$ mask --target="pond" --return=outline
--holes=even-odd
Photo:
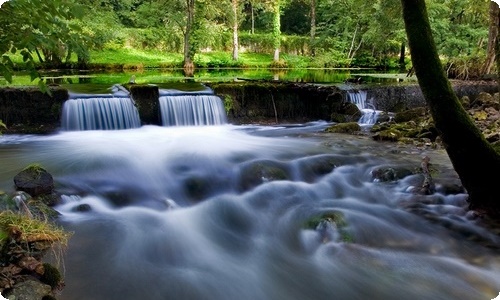
[[[239,80],[257,80],[299,82],[322,84],[341,84],[349,80],[371,84],[391,84],[404,82],[415,83],[416,77],[407,77],[406,74],[381,72],[371,69],[281,69],[277,70],[261,69],[197,69],[193,77],[185,77],[181,69],[154,69],[150,70],[135,70],[119,72],[103,71],[94,71],[90,72],[84,71],[55,70],[42,72],[41,74],[48,84],[59,84],[74,92],[97,93],[104,93],[112,84],[127,84],[134,75],[137,84],[155,84],[163,87],[185,89],[196,89],[197,84],[211,82],[223,82]],[[9,85],[4,78],[0,78],[0,86],[33,85],[29,75],[17,72],[13,78],[13,82]]]

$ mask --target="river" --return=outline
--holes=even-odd
[[[54,208],[62,214],[59,221],[64,228],[74,233],[62,257],[66,285],[58,297],[62,300],[189,299],[245,300],[302,299],[493,299],[500,291],[500,237],[485,228],[466,209],[466,193],[445,193],[445,187],[457,183],[458,179],[444,150],[408,147],[372,141],[369,137],[322,133],[326,122],[314,123],[277,126],[230,125],[161,127],[151,126],[122,130],[61,131],[50,135],[5,135],[0,137],[0,189],[11,190],[13,176],[28,164],[35,162],[42,164],[54,177],[57,190],[63,194],[63,202]],[[418,170],[423,155],[430,157],[436,189],[433,195],[417,196],[410,191],[421,184],[422,175],[416,174],[386,182],[374,179],[374,170]]]

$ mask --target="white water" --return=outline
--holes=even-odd
[[[376,123],[379,115],[381,111],[377,110],[372,104],[367,102],[367,92],[362,90],[358,91],[349,91],[347,94],[350,102],[355,104],[358,108],[361,111],[362,115],[358,122],[361,125],[372,125]]]
[[[70,99],[65,102],[62,109],[61,126],[63,130],[71,131],[90,130],[104,130],[125,129],[136,128],[141,126],[140,118],[137,110],[132,101],[129,97],[91,97],[89,98],[84,98]]]
[[[212,95],[178,95],[160,96],[160,106],[162,122],[163,126],[179,126],[222,125],[227,123],[225,110],[222,101],[218,96]]]
[[[415,197],[408,193],[418,176],[391,183],[374,182],[370,174],[375,167],[383,165],[417,167],[423,154],[428,155],[437,170],[436,182],[457,179],[444,152],[400,148],[363,138],[319,133],[321,123],[302,128],[217,126],[177,127],[147,126],[131,130],[63,132],[52,136],[0,136],[0,187],[7,189],[16,171],[33,162],[39,162],[53,174],[59,191],[65,194],[65,202],[55,208],[62,213],[61,224],[74,233],[64,257],[66,285],[58,300],[189,299],[239,300],[270,299],[493,299],[500,290],[500,259],[497,252],[469,239],[471,232],[494,245],[500,245],[498,237],[480,227],[466,216],[464,194],[420,196],[419,210],[434,217],[430,219],[403,208]],[[334,213],[342,215],[346,225],[323,224],[316,229],[303,226],[308,220]],[[87,205],[92,209],[81,213],[75,209]]]

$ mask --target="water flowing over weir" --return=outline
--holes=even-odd
[[[162,123],[165,126],[179,126],[202,125],[221,125],[227,123],[226,114],[222,101],[218,96],[212,95],[167,95],[159,97]]]
[[[137,128],[141,126],[140,118],[137,110],[132,100],[128,97],[122,97],[104,96],[70,99],[65,102],[62,109],[61,126],[63,130],[71,131],[78,130],[111,130]]]
[[[360,91],[348,91],[347,94],[350,102],[355,104],[362,113],[362,117],[358,121],[359,124],[364,125],[372,125],[376,123],[378,116],[380,112],[376,110],[375,106],[367,101],[367,91],[358,90]]]
[[[64,201],[55,207],[60,214],[59,224],[74,233],[64,254],[65,287],[57,298],[63,300],[189,300],[193,299],[230,300],[378,299],[382,300],[461,299],[493,299],[500,291],[499,236],[477,224],[464,209],[466,194],[447,192],[446,183],[453,185],[458,180],[445,153],[439,150],[422,150],[376,142],[367,138],[321,133],[328,124],[312,123],[294,127],[240,126],[184,126],[176,127],[144,126],[135,129],[108,131],[69,131],[47,136],[0,136],[0,189],[8,189],[16,173],[30,163],[38,162],[52,173]],[[419,173],[387,182],[372,178],[376,170],[412,170],[419,166],[423,154],[429,156],[438,173],[434,178],[437,192],[432,195],[413,195],[410,191],[423,182]]]

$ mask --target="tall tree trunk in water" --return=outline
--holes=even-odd
[[[238,35],[238,0],[232,0],[233,20],[233,54],[232,56],[233,60],[237,61],[238,59],[238,50],[239,46]]]
[[[316,0],[311,0],[311,9],[310,14],[311,20],[310,35],[310,39],[311,55],[314,57],[316,53],[315,45],[316,27]]]
[[[184,63],[183,61],[184,72],[186,76],[192,76],[194,72],[194,66],[191,48],[191,44],[190,40],[193,27],[194,20],[195,0],[186,0],[186,11],[187,15],[186,24],[184,35]]]
[[[433,38],[425,4],[425,0],[401,0],[403,8],[403,16],[411,53],[411,57],[418,81],[430,111],[436,127],[442,139],[449,157],[453,165],[469,195],[470,208],[484,211],[491,215],[500,217],[500,200],[495,190],[500,180],[500,156],[485,139],[481,133],[460,103],[446,76],[439,58]]]
[[[489,29],[488,43],[487,52],[487,56],[483,70],[483,74],[490,74],[495,62],[496,53],[496,47],[498,35],[499,21],[499,5],[492,1],[490,1],[489,12],[490,16]]]
[[[278,63],[280,55],[281,37],[281,32],[280,17],[281,11],[280,2],[279,0],[275,0],[273,4],[273,45],[275,50],[274,51],[274,61]]]

